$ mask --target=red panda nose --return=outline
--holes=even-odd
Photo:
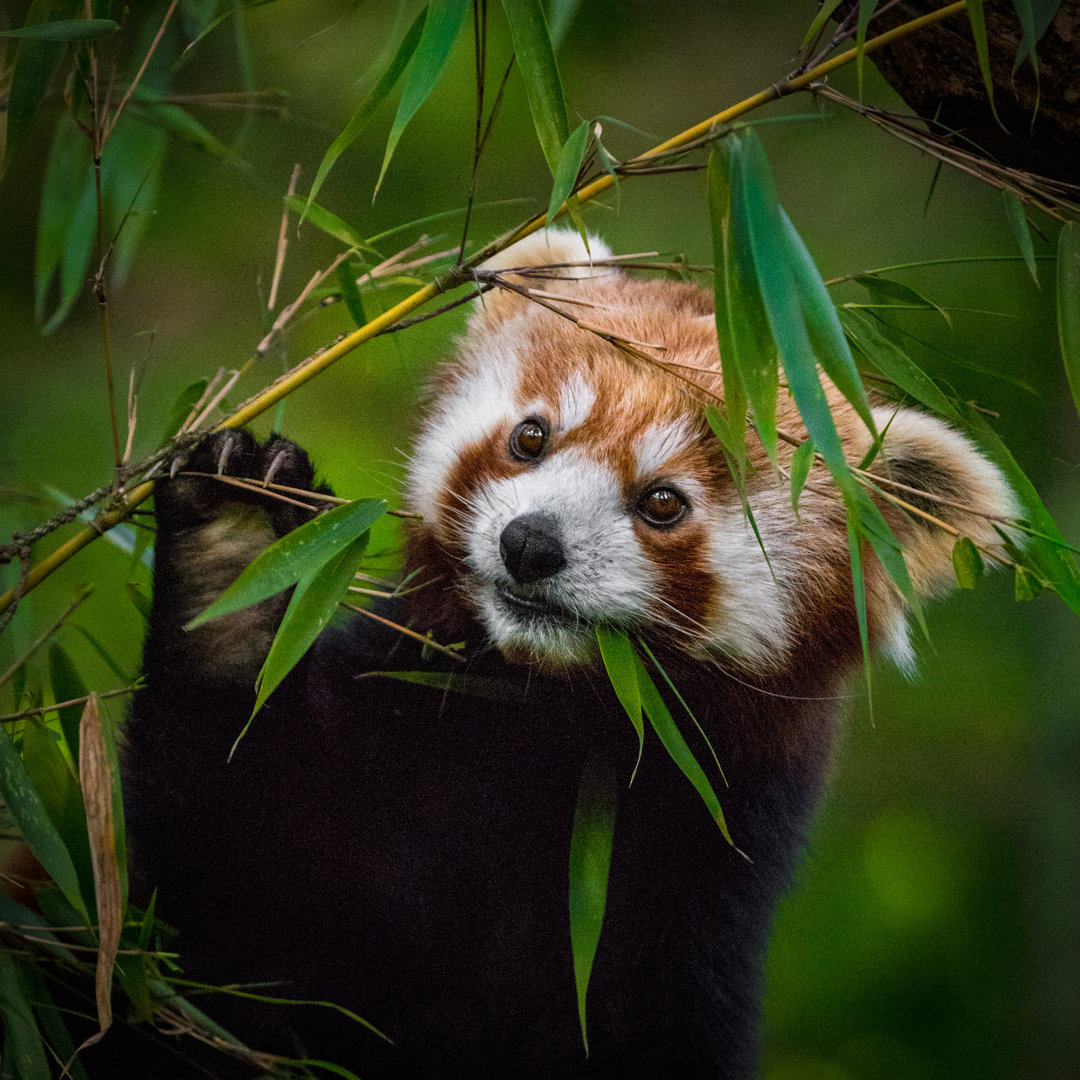
[[[557,524],[553,518],[541,513],[528,513],[519,516],[506,525],[500,537],[500,553],[505,566],[518,583],[528,583],[552,576],[566,565],[566,559]]]

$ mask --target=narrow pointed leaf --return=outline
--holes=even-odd
[[[808,28],[800,47],[805,50],[814,40],[828,19],[840,4],[842,0],[825,0]]]
[[[336,273],[339,291],[342,299],[355,325],[360,327],[366,324],[367,318],[360,292],[357,283],[357,265],[351,260],[347,260],[337,267]]]
[[[50,819],[41,799],[30,780],[25,767],[7,730],[0,732],[0,794],[24,841],[45,870],[60,888],[67,900],[82,918],[86,918],[86,908],[82,900],[78,877],[74,865],[58,831]]]
[[[59,42],[99,39],[111,36],[119,29],[119,24],[109,19],[69,19],[31,25],[17,29],[0,31],[0,37]]]
[[[778,208],[787,241],[792,270],[814,354],[825,372],[857,412],[870,432],[876,436],[876,428],[865,389],[851,353],[838,316],[823,280],[807,248],[784,210]]]
[[[112,1024],[111,990],[113,970],[121,935],[124,901],[118,858],[112,794],[113,787],[108,754],[96,695],[91,693],[80,722],[79,772],[93,868],[98,930],[98,948],[95,983],[95,997],[99,1027],[99,1031],[82,1045],[87,1046],[99,1040]]]
[[[1002,189],[1008,222],[1019,247],[1024,260],[1036,286],[1039,284],[1033,243],[1023,204],[1017,193],[1009,189]]]
[[[1067,376],[1075,403],[1080,411],[1080,223],[1071,220],[1063,226],[1059,235],[1057,267],[1057,317],[1060,346]]]
[[[307,651],[335,613],[364,556],[369,536],[366,530],[350,542],[315,573],[306,576],[298,583],[258,676],[258,693],[252,716]]]
[[[21,983],[20,968],[14,955],[7,951],[0,951],[0,1016],[3,1020],[5,1077],[10,1076],[23,1080],[50,1080],[52,1074],[43,1040]]]
[[[339,217],[318,204],[294,195],[284,197],[284,202],[287,207],[295,212],[303,214],[314,226],[345,245],[375,255],[382,262],[382,255],[352,226]]]
[[[812,467],[814,458],[814,448],[812,440],[806,439],[797,447],[792,456],[790,466],[790,477],[791,499],[794,512],[798,515],[798,507],[800,496]]]
[[[960,537],[952,549],[952,560],[956,581],[959,588],[968,590],[975,589],[984,572],[984,565],[981,555],[969,537]]]
[[[530,110],[540,144],[552,175],[556,176],[561,152],[569,133],[566,102],[555,56],[540,0],[501,0],[510,26],[517,63],[525,81]]]
[[[638,736],[638,755],[634,770],[635,775],[643,750],[644,726],[642,715],[642,704],[636,668],[636,657],[626,632],[599,625],[594,629],[603,662],[609,679]]]
[[[989,50],[983,0],[966,0],[967,12],[976,49],[978,61],[991,111],[995,119],[1000,125],[994,101],[994,87],[989,58]]]
[[[1038,80],[1039,72],[1036,45],[1049,26],[1061,4],[1061,0],[1013,0],[1013,5],[1016,11],[1023,32],[1013,67],[1014,74],[1026,59],[1030,58],[1035,75]]]
[[[50,680],[55,701],[69,701],[85,697],[87,693],[86,687],[69,655],[57,641],[51,641],[49,647],[48,657]],[[78,737],[81,714],[81,705],[72,705],[58,711],[61,728],[72,760],[78,760]]]
[[[300,223],[302,224],[324,181],[330,170],[344,151],[353,144],[367,126],[372,116],[394,86],[415,51],[423,30],[427,14],[427,7],[421,10],[407,32],[390,64],[373,89],[354,111],[345,128],[334,140],[321,161],[307,198],[300,213]]]
[[[776,352],[753,261],[742,175],[744,144],[739,134],[727,137],[709,158],[708,192],[715,265],[715,314],[725,396],[725,409],[735,462],[745,462],[745,412],[749,405],[758,431],[770,459],[776,461],[777,439],[775,414],[778,389],[778,373]]]
[[[589,137],[589,123],[586,121],[581,123],[567,139],[562,148],[554,175],[554,183],[547,213],[547,222],[553,222],[561,206],[570,198],[571,191],[577,178],[587,150]]]
[[[1046,508],[1035,489],[1008,449],[982,416],[969,406],[963,405],[966,428],[978,436],[981,451],[1001,469],[1020,502],[1027,528],[1022,530],[1025,536],[1023,552],[1018,553],[1025,563],[1037,573],[1038,578],[1049,583],[1067,605],[1080,615],[1080,568],[1075,554],[1069,550],[1058,526]]]
[[[854,280],[866,288],[875,302],[890,300],[896,301],[898,305],[919,309],[932,310],[941,315],[947,325],[951,326],[951,317],[946,310],[906,284],[871,273],[855,275]]]
[[[405,129],[437,84],[449,60],[452,49],[470,9],[469,0],[430,0],[420,34],[412,56],[412,61],[394,122],[392,126],[375,190],[378,192],[395,149]]]
[[[685,741],[659,691],[639,657],[635,653],[634,660],[643,706],[650,723],[668,754],[690,782],[700,797],[728,843],[734,845],[721,806],[710,782]]]
[[[82,203],[92,204],[94,183],[91,142],[65,113],[57,122],[47,159],[41,197],[34,271],[34,298],[35,314],[39,321],[43,318],[48,291],[64,256],[69,232]],[[86,269],[84,260],[79,273]],[[87,233],[92,240],[92,229]]]
[[[522,684],[511,679],[458,674],[454,672],[428,671],[372,671],[363,673],[364,678],[382,677],[459,694],[504,702],[511,701],[523,702],[527,699]]]
[[[387,503],[381,499],[363,499],[340,506],[291,531],[258,555],[214,603],[186,626],[190,630],[211,619],[234,612],[275,595],[305,579],[310,579],[327,563],[347,547],[385,514]]]
[[[841,311],[841,320],[852,343],[888,378],[907,394],[934,411],[956,423],[963,423],[962,419],[952,401],[888,334],[884,325],[867,314],[851,309]]]
[[[583,768],[575,810],[570,845],[569,872],[569,915],[574,973],[580,1025],[586,1056],[589,1050],[586,1017],[587,992],[604,917],[617,802],[616,779],[609,765],[594,753]]]
[[[29,132],[54,70],[67,50],[64,42],[29,39],[19,40],[15,56],[7,104],[7,123],[2,174],[15,156]],[[24,28],[68,17],[74,17],[83,6],[82,0],[32,0],[24,22]]]

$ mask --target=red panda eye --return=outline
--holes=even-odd
[[[511,434],[509,441],[509,448],[512,456],[520,461],[533,461],[539,458],[545,449],[548,437],[547,425],[537,419],[528,419],[517,425]]]
[[[669,487],[658,487],[644,494],[637,504],[639,513],[645,521],[652,525],[661,526],[671,525],[681,519],[689,505],[680,493]]]

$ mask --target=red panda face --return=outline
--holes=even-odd
[[[704,409],[722,390],[710,296],[692,286],[629,280],[619,273],[599,272],[585,280],[558,282],[568,297],[589,307],[588,321],[644,345],[662,364],[632,358],[598,335],[514,293],[491,294],[460,345],[458,357],[436,379],[433,405],[411,461],[410,508],[423,516],[422,530],[449,557],[463,601],[480,620],[493,644],[509,659],[558,665],[586,662],[595,653],[595,626],[613,626],[746,673],[776,673],[828,623],[850,616],[852,606],[845,517],[822,469],[815,469],[796,516],[787,484],[754,446],[748,496],[761,539],[754,535]],[[994,468],[941,422],[917,413],[887,409],[880,416],[890,433],[886,456],[904,464],[905,483],[921,475],[995,512],[1012,513],[1011,495]],[[931,592],[948,573],[952,537],[894,516],[917,587]],[[902,663],[909,657],[903,606],[884,574],[869,568],[868,581],[874,636]],[[508,267],[586,258],[576,235],[557,233],[528,240],[500,257]],[[853,412],[830,387],[838,425],[855,461],[865,453],[870,439]],[[780,401],[780,426],[801,438],[805,434],[791,402]],[[968,514],[965,529],[980,542],[998,540],[985,520]],[[594,239],[593,257],[607,253]]]

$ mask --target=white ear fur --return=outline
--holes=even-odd
[[[914,410],[878,408],[873,411],[879,429],[887,429],[883,446],[883,459],[875,463],[872,470],[899,483],[937,497],[933,500],[883,483],[882,488],[957,529],[978,545],[990,547],[1001,546],[1001,537],[994,526],[1005,527],[1003,520],[1019,517],[1018,501],[999,469],[981,455],[969,440],[939,419]],[[896,530],[914,586],[921,595],[928,596],[943,592],[953,585],[952,552],[957,538],[948,531],[915,515],[909,515]]]
[[[608,245],[597,237],[589,235],[587,248],[579,233],[571,229],[553,227],[541,230],[517,242],[481,265],[481,270],[500,270],[567,263],[589,263],[593,260],[610,258],[612,252]],[[477,303],[473,317],[473,329],[479,324],[493,326],[524,308],[528,301],[515,292],[496,288],[483,296]],[[601,276],[613,272],[608,267],[582,266],[551,269],[551,275],[566,279],[571,288],[573,281]],[[550,280],[511,275],[516,284],[536,287],[545,291],[568,291],[566,284],[555,290]]]

